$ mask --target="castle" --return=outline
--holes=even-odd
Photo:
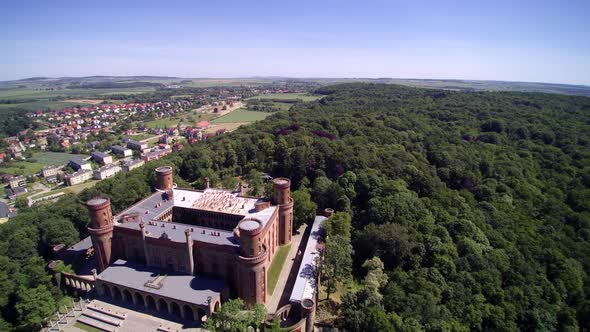
[[[273,181],[273,199],[269,201],[259,198],[243,197],[240,193],[208,188],[202,191],[177,188],[173,180],[173,169],[167,165],[156,169],[157,185],[153,194],[116,215],[112,215],[109,198],[99,197],[90,200],[86,203],[92,219],[88,228],[96,261],[95,288],[99,295],[106,296],[178,315],[183,318],[199,320],[217,310],[222,302],[231,297],[241,297],[247,305],[258,303],[265,304],[269,297],[267,289],[268,270],[278,248],[291,242],[293,218],[293,202],[290,195],[290,179],[276,177]]]

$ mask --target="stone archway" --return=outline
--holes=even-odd
[[[166,301],[164,299],[160,298],[159,298],[157,302],[157,310],[159,311],[168,312],[168,305]]]
[[[110,289],[108,285],[104,284],[102,284],[102,288],[103,296],[110,298],[112,298],[111,290]]]
[[[182,317],[180,306],[174,301],[173,300],[170,304],[170,313],[178,317]]]
[[[145,307],[145,304],[143,296],[139,292],[135,292],[133,296],[134,300],[134,304],[138,307],[141,308]]]
[[[202,321],[202,319],[206,314],[205,310],[204,310],[201,308],[197,308],[197,317],[198,321]]]
[[[157,310],[156,305],[156,303],[154,299],[151,295],[147,295],[145,299],[146,303],[146,307],[148,310],[152,310],[156,311]]]
[[[185,304],[183,307],[183,314],[184,318],[188,320],[192,320],[194,319],[194,315],[193,310],[189,305]]]
[[[122,295],[118,287],[117,286],[113,286],[112,291],[113,299],[120,301],[122,300]]]
[[[125,289],[124,289],[122,293],[123,299],[123,301],[132,302],[133,300],[132,295],[129,290]]]

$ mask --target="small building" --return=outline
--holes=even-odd
[[[115,164],[109,164],[93,171],[93,178],[98,180],[102,180],[113,176],[118,173],[122,170],[121,167]]]
[[[23,176],[14,176],[16,177],[12,177],[9,181],[9,185],[11,189],[14,189],[18,187],[22,187],[26,186],[26,178]]]
[[[112,156],[108,155],[108,154],[96,151],[92,151],[94,152],[91,152],[91,155],[94,160],[95,161],[100,164],[105,165],[111,164],[113,161],[113,160]]]
[[[140,159],[132,159],[134,160],[127,161],[123,163],[122,164],[122,169],[127,172],[140,167],[144,165],[145,164],[144,160]]]
[[[111,148],[112,153],[119,156],[124,157],[132,156],[132,150],[119,145],[113,145]]]
[[[42,176],[45,178],[51,177],[54,176],[54,177],[59,173],[60,169],[60,167],[56,166],[47,166],[42,168]]]
[[[69,165],[70,166],[76,171],[83,170],[92,170],[92,168],[89,162],[85,160],[79,158],[75,158],[70,160]]]
[[[173,140],[171,136],[165,134],[160,137],[158,142],[162,144],[171,144]]]
[[[65,181],[68,186],[72,186],[78,184],[83,183],[92,178],[92,170],[84,169],[80,169],[80,170],[71,174],[66,175],[65,177]]]
[[[148,144],[146,143],[130,139],[127,143],[127,147],[130,149],[142,151],[148,148]]]

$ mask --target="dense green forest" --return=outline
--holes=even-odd
[[[174,165],[178,184],[202,188],[207,176],[213,185],[232,186],[237,175],[251,176],[262,171],[291,178],[297,206],[306,208],[295,212],[297,223],[308,221],[316,204],[318,208],[332,207],[340,212],[328,222],[326,276],[332,272],[333,280],[325,280],[325,286],[353,283],[358,285],[340,296],[343,303],[333,324],[344,330],[388,331],[449,330],[590,330],[590,145],[590,98],[536,93],[484,92],[454,92],[411,88],[392,85],[346,84],[318,89],[325,97],[313,103],[297,104],[258,123],[192,146],[157,163]],[[0,228],[0,304],[4,326],[16,328],[31,326],[62,297],[43,277],[30,278],[31,270],[42,275],[42,257],[47,258],[47,249],[52,243],[69,242],[84,234],[87,218],[83,200],[100,192],[111,195],[116,212],[145,196],[153,184],[153,163],[138,170],[99,183],[95,189],[25,211]],[[47,305],[42,294],[49,292],[52,302]],[[57,227],[68,232],[52,232]],[[346,251],[349,255],[330,255]]]

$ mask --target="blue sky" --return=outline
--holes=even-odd
[[[167,1],[36,1],[20,0],[1,2],[0,39],[0,81],[36,76],[138,75],[161,75],[191,77],[289,76],[296,77],[369,77],[479,79],[590,84],[590,0],[549,1],[411,1],[401,0],[379,1]]]

